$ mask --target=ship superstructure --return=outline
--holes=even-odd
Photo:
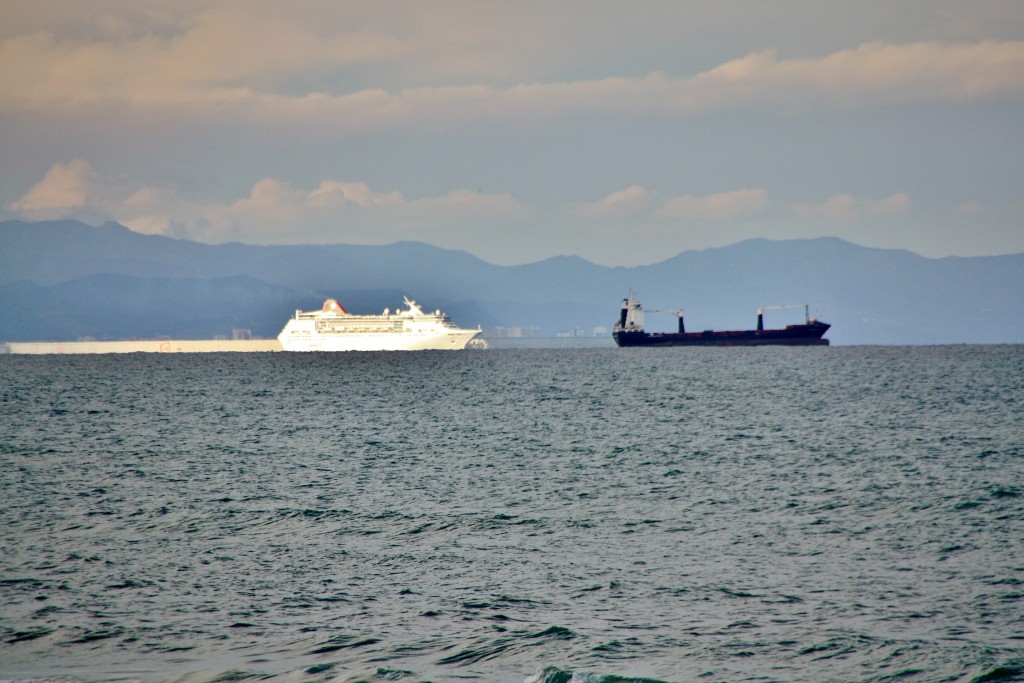
[[[404,302],[406,309],[386,310],[380,315],[353,314],[346,311],[336,299],[327,299],[320,310],[308,311],[297,310],[277,337],[284,351],[386,351],[409,350],[463,350],[481,333],[481,329],[466,329],[458,327],[448,315],[439,310],[427,314],[414,300],[405,297]]]

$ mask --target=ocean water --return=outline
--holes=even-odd
[[[0,679],[82,681],[352,681],[541,683],[655,681],[1024,681],[1024,346],[716,349],[493,349],[485,351],[342,354],[140,354],[109,356],[0,356]]]

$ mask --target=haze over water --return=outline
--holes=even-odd
[[[61,676],[80,681],[546,681],[730,681],[1024,681],[1024,346],[716,349],[548,349],[356,354],[194,354],[103,356],[0,356],[0,679]]]

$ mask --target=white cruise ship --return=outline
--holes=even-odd
[[[407,350],[463,350],[481,333],[481,329],[463,329],[456,326],[448,316],[439,310],[426,314],[415,301],[405,298],[406,310],[385,310],[379,315],[350,314],[334,299],[326,299],[321,310],[307,311],[296,310],[294,317],[290,319],[278,337],[284,351],[384,351]]]

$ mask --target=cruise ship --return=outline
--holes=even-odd
[[[450,318],[440,310],[426,314],[414,300],[404,297],[406,309],[385,310],[379,315],[350,314],[334,299],[327,299],[320,310],[308,311],[297,310],[278,336],[283,351],[395,351],[418,350],[463,350],[481,334],[481,329],[463,329],[454,324]]]

